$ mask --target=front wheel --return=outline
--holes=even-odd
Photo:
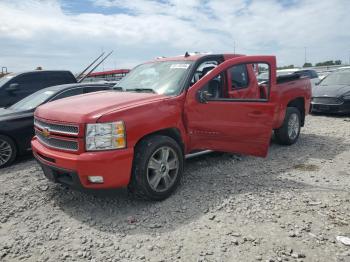
[[[299,110],[297,108],[293,107],[287,107],[285,118],[283,124],[280,128],[275,130],[275,136],[279,144],[286,145],[291,145],[295,143],[298,139],[300,134],[301,126],[301,114]]]
[[[178,186],[182,178],[184,158],[181,148],[175,140],[166,136],[155,135],[146,138],[143,140],[136,146],[135,151],[131,181],[129,185],[129,189],[131,192],[139,197],[150,200],[162,200],[170,196]]]
[[[0,168],[2,168],[10,165],[16,158],[17,153],[17,149],[15,144],[12,139],[6,136],[0,135]]]

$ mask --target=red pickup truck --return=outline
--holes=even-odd
[[[210,150],[245,154],[263,157],[267,155],[273,129],[277,140],[282,144],[289,145],[296,142],[310,106],[311,86],[309,79],[295,75],[276,78],[276,59],[272,56],[248,56],[233,54],[211,55],[187,54],[171,58],[161,58],[137,66],[115,87],[115,91],[100,92],[73,97],[46,104],[38,108],[35,113],[35,136],[31,142],[34,155],[41,165],[45,175],[50,180],[78,188],[97,189],[128,187],[131,192],[146,199],[161,200],[169,196],[179,184],[183,173],[185,155],[202,150]]]

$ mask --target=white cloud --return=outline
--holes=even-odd
[[[350,1],[346,0],[300,0],[288,7],[283,6],[278,0],[255,0],[251,1],[241,0],[189,0],[185,1],[177,0],[159,1],[135,0],[131,1],[111,0],[89,0],[96,6],[96,12],[88,13],[67,12],[58,0],[41,1],[37,0],[1,0],[0,5],[0,66],[7,66],[13,71],[32,69],[39,65],[45,68],[67,68],[77,72],[103,50],[115,50],[113,57],[104,64],[105,69],[115,67],[128,67],[160,55],[175,55],[189,51],[233,52],[233,41],[237,47],[237,52],[251,54],[276,54],[280,64],[302,64],[304,60],[304,47],[307,47],[308,61],[315,62],[328,59],[337,59],[348,60],[350,53],[350,32],[347,27],[350,23],[348,12],[350,8]],[[98,10],[119,7],[120,13],[104,15]]]

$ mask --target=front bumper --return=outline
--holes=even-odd
[[[311,103],[311,112],[318,113],[328,113],[345,114],[350,113],[350,101],[345,101],[341,104],[334,105],[328,104]]]
[[[46,177],[52,181],[64,184],[76,188],[99,189],[104,189],[124,187],[128,185],[130,180],[133,157],[133,149],[126,149],[106,151],[96,152],[87,152],[79,154],[68,153],[48,148],[43,145],[34,137],[32,141],[32,146],[33,154],[40,164]],[[88,176],[102,176],[104,180],[103,184],[98,184],[92,183],[88,180]]]

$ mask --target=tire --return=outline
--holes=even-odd
[[[158,135],[154,135],[144,139],[136,146],[134,156],[131,180],[128,187],[129,191],[138,197],[148,200],[153,200],[158,201],[163,200],[170,196],[176,189],[180,183],[183,175],[184,156],[182,150],[177,142],[170,137]]]
[[[277,140],[278,143],[284,145],[291,145],[295,143],[298,139],[300,134],[301,124],[301,114],[299,110],[297,108],[293,107],[287,107],[285,118],[283,124],[280,128],[275,130],[275,136]]]
[[[11,165],[16,158],[17,154],[17,149],[15,144],[13,140],[10,138],[6,136],[2,135],[0,135],[0,168],[2,168]]]

